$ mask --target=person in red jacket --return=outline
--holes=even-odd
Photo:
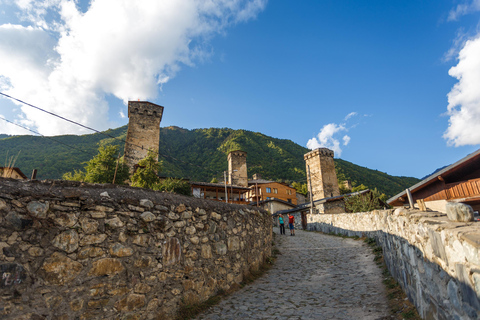
[[[295,231],[294,227],[295,219],[293,215],[289,214],[288,213],[289,225],[291,236],[294,236],[295,235]]]

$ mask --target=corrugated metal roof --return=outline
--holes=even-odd
[[[195,186],[193,185],[203,186],[216,187],[225,188],[225,184],[223,183],[215,183],[197,182],[190,182],[190,185]],[[250,188],[241,186],[227,184],[226,187],[230,189],[230,188],[237,189],[246,190],[250,190]]]

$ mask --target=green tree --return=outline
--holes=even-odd
[[[148,150],[147,156],[143,159],[139,161],[137,169],[131,178],[132,186],[153,189],[160,184],[160,180],[157,174],[161,171],[161,163],[156,160],[157,154],[154,150]]]
[[[63,175],[63,179],[67,180],[82,181],[90,183],[112,183],[115,175],[115,184],[124,184],[129,175],[129,170],[128,168],[122,159],[117,158],[118,154],[119,146],[109,145],[100,145],[98,149],[98,154],[89,161],[86,164],[84,172],[80,170],[74,170],[74,172],[68,172]]]
[[[216,177],[212,178],[213,179],[209,182],[212,183],[218,183],[218,179]]]
[[[345,205],[347,212],[367,212],[372,211],[378,209],[383,209],[383,203],[380,199],[386,195],[380,193],[376,188],[375,188],[368,193],[352,196],[345,198]]]
[[[293,182],[292,185],[292,187],[296,189],[296,192],[304,195],[305,196],[309,195],[308,194],[308,187],[306,183]]]
[[[153,188],[155,190],[186,195],[191,195],[191,188],[189,183],[183,180],[179,179],[172,178],[168,178],[166,179],[160,183],[156,184]]]

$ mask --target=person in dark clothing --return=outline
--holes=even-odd
[[[285,235],[285,228],[284,219],[282,214],[280,214],[279,217],[280,233],[281,234]]]

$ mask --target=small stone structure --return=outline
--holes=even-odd
[[[222,289],[227,290],[252,270],[257,269],[271,253],[272,232],[271,218],[267,212],[237,205],[231,205],[137,188],[108,185],[93,185],[68,181],[25,182],[12,179],[0,179],[0,296],[0,319],[172,319],[181,304],[204,301]]]
[[[132,171],[135,165],[141,160],[146,157],[149,149],[155,150],[157,153],[159,148],[160,124],[162,118],[164,107],[145,101],[128,101],[128,113],[129,121],[126,139],[125,150],[125,161]]]
[[[415,305],[422,319],[480,319],[480,222],[452,222],[443,214],[436,212],[429,213],[403,209],[377,211],[362,213],[307,215],[308,229],[360,237],[367,236],[375,239],[383,249],[384,259],[392,276],[400,283],[409,298]]]
[[[227,158],[228,162],[228,180],[229,184],[234,185],[242,186],[244,187],[248,187],[247,165],[246,158],[248,153],[240,150],[235,150],[237,151],[232,151],[228,154]]]

